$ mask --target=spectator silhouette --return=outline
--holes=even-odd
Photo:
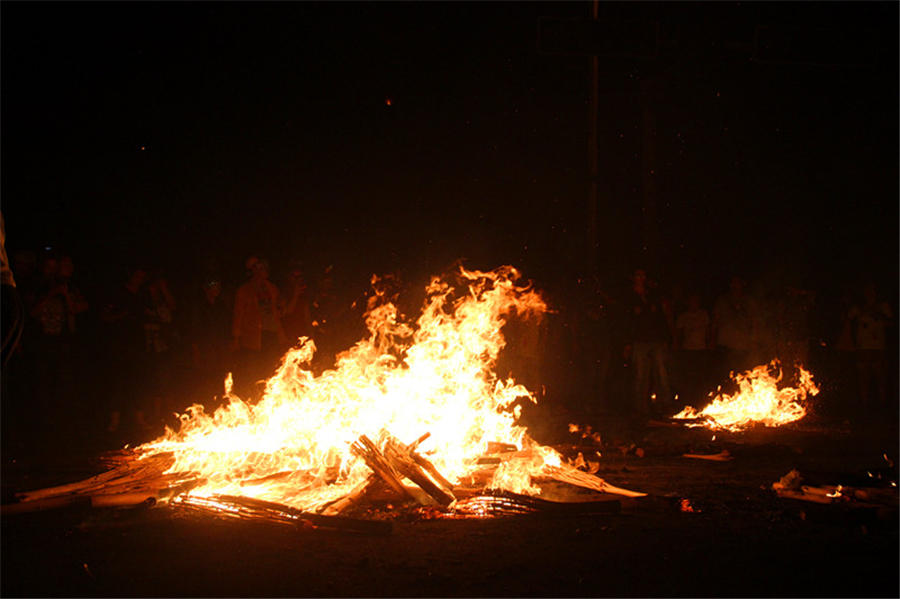
[[[649,415],[661,415],[670,408],[672,397],[666,361],[670,340],[670,331],[665,306],[655,289],[655,284],[649,280],[645,271],[639,268],[633,272],[631,292],[626,307],[628,319],[625,354],[630,357],[634,366],[633,409],[637,418],[645,418]]]
[[[858,399],[858,370],[856,354],[856,340],[855,321],[852,316],[855,305],[852,291],[846,287],[840,295],[835,311],[833,321],[835,325],[826,336],[826,345],[829,349],[828,355],[830,359],[827,363],[829,376],[835,383],[839,407],[845,412],[855,410]]]
[[[40,278],[38,282],[35,303],[31,310],[31,314],[37,323],[35,341],[36,390],[35,405],[38,415],[46,416],[53,412],[62,410],[69,414],[73,397],[74,375],[69,324],[69,311],[74,302],[71,298],[66,285],[59,277],[59,257],[53,252],[49,252],[43,256],[40,265]]]
[[[589,385],[596,395],[592,400],[591,409],[596,413],[601,406],[608,407],[611,394],[610,375],[614,354],[619,355],[619,332],[614,312],[618,307],[618,302],[604,287],[599,276],[595,275],[586,280],[585,287],[586,296],[582,321],[582,347],[586,355]]]
[[[100,320],[103,327],[103,337],[107,340],[105,361],[108,369],[105,378],[107,385],[105,396],[109,418],[107,430],[112,433],[118,432],[122,423],[123,413],[132,414],[138,424],[143,424],[143,406],[136,395],[146,376],[146,366],[144,358],[147,343],[143,324],[147,307],[144,297],[147,271],[139,266],[128,270],[125,282],[113,290],[101,309]]]
[[[815,307],[816,291],[801,289],[794,286],[789,286],[785,295],[779,303],[777,314],[777,354],[783,367],[788,371],[792,371],[797,365],[809,369],[810,341],[812,337],[812,311]]]
[[[283,286],[283,293],[285,304],[282,325],[286,337],[289,343],[296,344],[298,339],[302,336],[308,337],[312,335],[310,308],[310,293],[303,275],[303,270],[298,260],[290,264],[288,275]]]
[[[6,241],[5,224],[2,213],[0,213],[0,290],[0,300],[2,304],[0,311],[2,342],[2,361],[0,361],[0,399],[2,399],[2,412],[6,417],[1,420],[5,423],[11,424],[12,420],[19,421],[15,413],[17,406],[10,398],[9,387],[8,383],[10,370],[7,366],[18,345],[23,331],[25,314],[22,302],[17,289],[15,277],[8,261],[6,249]],[[4,427],[3,434],[10,430]]]
[[[679,313],[675,321],[676,335],[674,346],[678,368],[678,378],[682,399],[685,405],[698,406],[704,395],[715,389],[709,370],[709,347],[711,318],[707,310],[701,307],[700,294],[692,293],[687,296],[685,309]]]
[[[317,282],[317,289],[310,309],[312,321],[313,335],[317,349],[314,364],[322,368],[328,368],[334,365],[335,355],[341,349],[339,336],[340,330],[340,321],[344,311],[334,290],[333,266],[329,264]]]
[[[881,407],[887,407],[887,379],[886,332],[893,325],[894,317],[890,304],[881,298],[874,283],[867,283],[863,289],[863,301],[853,306],[850,310],[848,316],[855,321],[857,357],[857,364],[859,379],[859,402],[865,408],[870,408],[870,397],[873,386]]]
[[[222,392],[224,379],[230,369],[228,346],[231,339],[232,308],[222,297],[222,282],[216,277],[205,277],[200,288],[190,302],[189,309],[187,336],[191,351],[191,363],[199,392],[203,398]]]
[[[176,342],[179,332],[176,326],[175,319],[178,304],[170,285],[162,270],[158,268],[148,271],[145,283],[145,291],[142,295],[145,303],[142,320],[145,338],[145,347],[144,358],[146,365],[146,395],[144,409],[137,412],[136,417],[138,426],[145,430],[150,430],[165,417],[171,408],[173,371],[173,346]]]
[[[0,314],[2,321],[2,367],[4,379],[7,364],[20,339],[24,324],[24,315],[22,301],[16,286],[16,280],[8,260],[6,249],[6,243],[5,222],[0,212],[0,283],[2,283],[2,310]]]
[[[717,356],[719,378],[724,381],[728,380],[730,373],[742,373],[753,368],[752,357],[756,342],[756,304],[745,291],[746,281],[738,275],[731,277],[729,291],[719,296],[715,303],[712,316],[711,337]]]
[[[242,391],[248,398],[256,393],[256,383],[272,375],[287,344],[287,339],[281,324],[282,297],[276,285],[269,280],[269,265],[267,260],[253,256],[247,261],[246,265],[251,274],[251,279],[236,290],[233,310],[231,350],[239,353],[238,371],[237,376],[241,378],[235,381],[236,388]]]

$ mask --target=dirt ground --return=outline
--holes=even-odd
[[[894,414],[860,423],[814,420],[778,429],[759,429],[739,434],[714,434],[707,430],[656,425],[643,428],[623,443],[614,427],[604,432],[598,475],[617,486],[650,494],[645,498],[623,502],[618,514],[540,514],[469,519],[429,519],[414,510],[393,513],[391,534],[382,536],[302,529],[294,526],[221,520],[172,508],[126,509],[71,508],[2,517],[2,573],[0,591],[3,597],[804,597],[900,597],[900,539],[896,507],[879,509],[845,504],[824,505],[776,496],[771,485],[795,468],[808,484],[875,485],[897,480],[897,467],[885,459],[898,460],[898,428]],[[3,439],[2,503],[11,503],[16,492],[81,480],[98,472],[101,452],[114,449],[110,440],[60,432],[43,438],[26,435]],[[683,453],[714,454],[727,450],[729,462],[686,458]],[[595,493],[580,491],[563,499],[570,501],[600,498]]]

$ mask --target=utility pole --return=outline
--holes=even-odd
[[[588,156],[589,160],[588,224],[588,235],[587,262],[588,272],[592,275],[597,274],[597,262],[599,245],[598,240],[599,192],[598,186],[599,170],[599,134],[598,130],[599,114],[599,58],[598,54],[591,54],[590,59],[590,92]],[[597,21],[599,12],[599,0],[592,0],[592,19]]]
[[[599,154],[599,62],[601,57],[613,60],[630,59],[652,60],[657,57],[658,24],[653,21],[622,19],[599,19],[599,0],[592,0],[590,17],[569,18],[561,17],[541,17],[538,22],[538,51],[545,54],[563,56],[589,56],[589,62],[588,166],[586,252],[584,257],[587,269],[592,274],[596,274],[601,247],[600,232],[604,224],[604,203],[599,190],[600,159]]]

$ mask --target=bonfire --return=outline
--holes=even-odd
[[[778,360],[758,366],[751,371],[743,373],[732,373],[732,378],[738,385],[738,391],[731,395],[720,393],[701,411],[689,406],[672,418],[685,420],[687,426],[700,426],[736,432],[758,425],[775,427],[800,420],[807,414],[806,401],[808,397],[817,395],[819,390],[810,373],[800,365],[798,369],[798,380],[795,387],[782,385],[783,374]]]
[[[315,376],[310,366],[316,349],[312,340],[303,337],[285,356],[257,402],[246,401],[234,394],[230,377],[225,381],[225,404],[210,413],[198,403],[180,413],[178,430],[167,429],[161,438],[137,447],[119,468],[78,485],[19,495],[20,501],[78,495],[102,498],[149,493],[152,501],[226,509],[237,504],[243,509],[275,509],[281,515],[338,515],[378,489],[390,491],[398,501],[443,507],[461,505],[463,500],[500,494],[539,499],[542,480],[562,482],[603,493],[637,496],[644,494],[618,488],[582,470],[553,449],[536,443],[517,422],[522,398],[535,403],[535,395],[512,378],[500,379],[493,370],[505,343],[502,328],[510,318],[533,323],[548,307],[531,284],[519,284],[520,273],[508,265],[487,273],[461,268],[450,276],[431,278],[421,314],[414,324],[404,321],[394,303],[375,295],[365,316],[369,336],[337,356],[334,367]]]

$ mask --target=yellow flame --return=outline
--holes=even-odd
[[[774,360],[771,364],[758,366],[751,371],[741,374],[734,374],[733,379],[739,384],[739,390],[734,395],[722,394],[721,389],[711,403],[701,410],[689,406],[672,418],[679,419],[704,419],[707,423],[691,423],[687,426],[709,426],[735,432],[757,424],[768,426],[778,426],[799,420],[807,413],[804,403],[808,396],[815,396],[820,391],[812,379],[812,375],[802,367],[798,367],[799,379],[796,387],[778,387],[783,375],[778,361]]]
[[[400,321],[394,304],[371,302],[366,317],[369,336],[338,356],[334,368],[316,376],[308,369],[315,351],[315,343],[305,338],[284,356],[276,373],[267,381],[263,397],[254,405],[232,394],[230,374],[224,386],[228,403],[209,415],[200,404],[191,405],[180,417],[180,428],[138,448],[144,455],[172,451],[175,461],[169,472],[194,473],[204,481],[191,495],[204,496],[216,493],[240,494],[279,502],[302,509],[315,509],[349,493],[371,473],[364,461],[351,453],[349,446],[363,434],[374,440],[383,429],[405,444],[431,433],[416,451],[428,457],[445,478],[456,483],[477,468],[475,460],[485,453],[488,441],[513,445],[518,449],[533,448],[530,457],[509,459],[497,469],[489,486],[524,493],[537,493],[529,478],[546,465],[558,466],[562,460],[553,450],[536,445],[516,422],[517,411],[509,408],[517,398],[526,397],[536,403],[533,393],[512,379],[500,380],[492,370],[505,343],[501,330],[507,319],[540,317],[548,307],[530,285],[516,285],[520,274],[508,265],[487,273],[459,268],[455,284],[434,276],[426,290],[425,306],[414,326]]]

